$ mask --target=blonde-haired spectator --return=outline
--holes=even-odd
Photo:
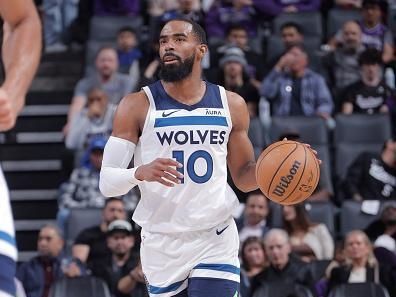
[[[396,290],[395,286],[396,282],[395,275],[391,267],[385,265],[379,264],[374,255],[372,245],[366,234],[360,230],[352,230],[346,236],[344,246],[345,250],[346,264],[332,269],[329,283],[329,290],[340,284],[349,283],[367,283],[372,282],[381,284],[387,288],[391,296],[395,296]]]

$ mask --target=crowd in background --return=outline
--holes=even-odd
[[[241,243],[241,297],[262,297],[267,286],[290,285],[294,293],[296,286],[306,287],[316,296],[326,296],[331,289],[342,283],[373,282],[382,284],[392,296],[396,296],[396,113],[394,42],[393,28],[388,27],[388,15],[396,3],[391,0],[222,0],[153,0],[149,1],[127,0],[43,0],[39,7],[42,13],[46,54],[88,49],[91,19],[97,17],[138,17],[142,19],[144,29],[124,24],[110,42],[102,42],[95,52],[94,62],[86,60],[86,71],[75,87],[64,129],[66,153],[73,155],[74,169],[59,189],[59,208],[56,226],[48,225],[41,229],[37,244],[39,256],[20,266],[17,277],[22,283],[28,297],[47,297],[51,284],[62,276],[73,277],[92,274],[105,280],[114,296],[147,296],[138,256],[139,242],[138,228],[128,220],[140,197],[137,189],[122,197],[107,199],[100,193],[98,186],[103,149],[112,129],[112,121],[117,105],[123,96],[157,80],[161,62],[158,56],[158,34],[163,23],[174,18],[190,18],[203,26],[208,34],[209,52],[203,63],[204,78],[239,94],[246,100],[251,120],[250,130],[265,129],[268,118],[294,116],[321,117],[326,123],[330,135],[334,126],[334,115],[339,114],[387,114],[391,122],[394,136],[384,143],[382,151],[361,153],[333,190],[321,177],[319,185],[309,202],[325,202],[340,206],[340,197],[357,201],[378,200],[383,201],[380,218],[365,229],[352,231],[340,238],[324,224],[310,220],[305,204],[281,207],[282,226],[274,225],[271,204],[259,190],[240,197],[244,208],[236,217]],[[315,35],[297,21],[289,21],[274,29],[274,19],[281,14],[319,13],[325,21],[330,9],[356,11],[358,18],[347,21],[331,35]],[[102,208],[103,223],[83,231],[76,239],[71,251],[65,252],[64,230],[72,208]],[[291,127],[280,136],[300,140],[300,133]],[[252,138],[257,155],[269,142]],[[322,274],[313,273],[318,262],[327,264]]]

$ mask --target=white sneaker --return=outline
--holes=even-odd
[[[55,53],[66,52],[68,48],[67,46],[59,42],[58,42],[51,45],[45,47],[45,53]]]

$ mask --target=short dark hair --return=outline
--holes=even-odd
[[[241,24],[235,23],[236,24],[232,24],[229,26],[228,27],[226,31],[226,36],[227,36],[233,31],[243,31],[247,32],[247,29],[243,26]]]
[[[264,253],[265,253],[265,246],[262,238],[257,237],[253,236],[250,236],[244,241],[241,248],[241,252],[242,264],[246,271],[250,271],[251,267],[249,266],[247,258],[245,254],[245,250],[249,245],[254,244],[258,244]]]
[[[248,192],[248,196],[259,195],[266,197],[264,193],[259,189],[258,189]]]
[[[123,205],[124,203],[124,202],[121,198],[115,197],[111,197],[107,199],[106,198],[104,205],[103,209],[104,208],[106,208],[108,204],[110,204],[112,202],[117,201],[122,203]]]
[[[368,48],[360,54],[358,61],[360,66],[365,65],[376,65],[374,64],[382,65],[382,56],[381,52],[374,48]]]
[[[282,32],[285,28],[295,28],[298,33],[302,35],[304,34],[302,27],[297,23],[295,22],[289,21],[291,22],[286,22],[282,24],[280,29],[281,29]]]
[[[299,49],[302,52],[306,55],[309,60],[309,58],[308,53],[306,49],[303,44],[295,44],[293,45],[289,48],[288,48],[286,52],[288,52],[295,48]]]
[[[118,30],[117,35],[122,34],[120,33],[128,32],[133,34],[136,35],[136,30],[130,26],[124,26],[122,27]]]
[[[197,38],[201,44],[203,44],[207,45],[207,39],[205,30],[203,29],[201,25],[200,25],[196,22],[190,19],[186,18],[174,18],[176,19],[172,19],[164,23],[162,27],[163,27],[170,22],[175,21],[180,21],[188,23],[192,25],[192,31],[193,33]]]

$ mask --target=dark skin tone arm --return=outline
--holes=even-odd
[[[241,190],[246,192],[254,190],[258,188],[257,181],[256,183],[255,168],[256,164],[253,147],[248,137],[249,117],[247,106],[244,99],[236,93],[231,92],[227,92],[227,95],[229,106],[233,127],[229,137],[228,148],[228,155],[227,159],[230,172],[235,185]]]

